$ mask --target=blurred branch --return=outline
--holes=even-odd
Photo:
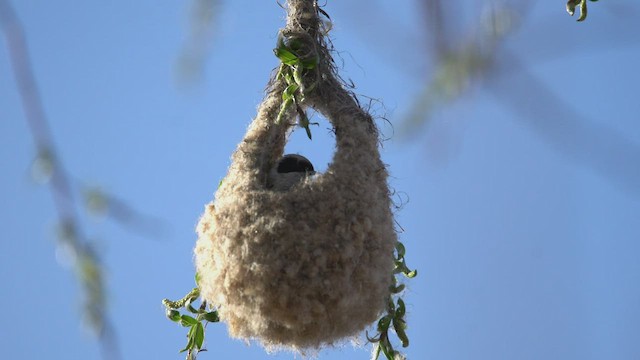
[[[589,122],[571,106],[564,102],[539,80],[514,56],[503,50],[500,56],[503,65],[496,68],[508,68],[518,75],[512,76],[492,76],[487,78],[488,84],[487,88],[496,92],[506,105],[519,114],[520,119],[553,147],[576,162],[583,164],[602,174],[627,191],[640,195],[640,145],[633,142],[624,136],[606,127]]]
[[[587,15],[587,0],[568,0],[566,4],[566,9],[568,13],[572,16],[574,15],[576,8],[578,8],[580,13],[579,17],[578,17],[577,21],[583,21],[586,19]],[[588,0],[594,2],[599,0]]]
[[[431,45],[430,47],[434,54],[442,54],[447,52],[447,40],[449,37],[449,32],[447,27],[449,24],[445,22],[446,17],[444,12],[446,8],[443,5],[441,0],[427,0],[417,2],[422,7],[425,29],[425,33],[431,38]]]
[[[106,314],[106,306],[103,271],[102,266],[90,243],[83,234],[80,222],[75,209],[75,204],[69,178],[60,159],[58,159],[52,136],[33,73],[26,40],[22,26],[14,10],[8,0],[0,0],[0,24],[4,34],[17,87],[27,122],[37,150],[37,157],[34,163],[34,173],[41,176],[40,180],[48,184],[59,219],[60,227],[57,246],[66,253],[81,284],[85,295],[85,316],[89,325],[99,338],[104,359],[120,359],[120,354],[116,338]]]
[[[130,205],[125,201],[107,192],[96,186],[85,186],[82,187],[82,193],[85,207],[90,214],[99,217],[106,217],[116,222],[127,230],[136,232],[147,237],[157,240],[165,238],[170,231],[165,221],[159,218],[141,212]]]
[[[611,180],[636,194],[640,192],[640,146],[625,137],[603,126],[597,126],[587,121],[570,106],[556,96],[533,75],[526,71],[526,67],[522,64],[502,46],[508,35],[512,33],[516,24],[516,14],[503,6],[495,6],[488,17],[484,18],[481,27],[475,30],[473,37],[456,48],[450,45],[445,54],[440,56],[440,61],[433,76],[415,102],[405,123],[404,134],[416,133],[415,128],[429,122],[435,109],[445,106],[467,95],[472,85],[483,82],[492,90],[497,92],[503,103],[519,113],[521,119],[554,148],[573,160],[588,166]],[[513,85],[513,77],[522,79],[520,85]],[[449,40],[449,44],[457,42]]]
[[[205,66],[211,46],[214,34],[214,19],[219,10],[220,4],[220,0],[193,0],[191,5],[190,28],[188,38],[181,53],[178,58],[176,64],[176,71],[179,82],[190,85],[202,78]]]
[[[497,50],[510,33],[515,29],[515,15],[506,7],[492,7],[491,13],[482,20],[479,26],[472,31],[473,36],[463,42],[446,39],[447,45],[441,49],[441,53],[436,53],[437,61],[436,68],[430,81],[426,82],[426,86],[413,104],[406,119],[402,135],[415,134],[418,127],[429,123],[434,112],[437,108],[446,106],[465,95],[472,85],[484,77],[492,67],[497,55]]]

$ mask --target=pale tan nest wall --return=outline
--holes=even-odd
[[[376,319],[385,308],[392,280],[393,250],[397,240],[391,211],[386,169],[380,158],[378,148],[378,133],[370,115],[363,111],[333,77],[324,79],[304,104],[314,107],[330,120],[336,133],[336,149],[332,162],[323,174],[303,182],[284,192],[267,189],[268,171],[283,154],[288,124],[274,124],[281,102],[282,83],[274,84],[233,156],[230,168],[212,203],[207,206],[197,228],[198,238],[195,250],[195,264],[200,277],[201,294],[208,303],[219,306],[220,318],[227,323],[230,335],[237,338],[256,339],[268,347],[287,347],[295,349],[316,348],[359,333]]]

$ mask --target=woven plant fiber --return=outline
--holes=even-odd
[[[378,132],[370,115],[360,107],[333,74],[329,60],[322,58],[316,88],[305,97],[302,107],[313,107],[330,121],[336,135],[336,147],[332,161],[324,173],[303,180],[287,191],[276,191],[269,188],[268,173],[283,154],[287,135],[294,123],[296,111],[290,110],[286,121],[277,124],[276,119],[282,103],[282,92],[286,85],[282,79],[274,80],[253,121],[232,156],[232,163],[212,202],[207,205],[197,227],[198,238],[195,250],[195,264],[200,277],[201,296],[209,303],[216,306],[232,337],[258,341],[268,348],[290,348],[296,350],[319,348],[358,334],[378,318],[386,306],[392,281],[394,247],[397,241],[385,168],[378,150]],[[301,37],[316,39],[317,19],[307,14],[317,14],[314,1],[289,1],[289,16],[285,32],[290,35],[299,32]],[[321,56],[327,53],[321,42],[311,42]]]

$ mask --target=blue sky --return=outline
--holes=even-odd
[[[521,67],[506,68],[496,80],[475,83],[462,99],[440,109],[411,139],[398,137],[403,121],[434,66],[428,58],[417,2],[363,1],[329,2],[326,8],[334,20],[333,41],[344,61],[343,76],[354,80],[358,93],[380,100],[385,105],[374,105],[375,115],[388,117],[394,127],[378,122],[387,136],[382,153],[391,173],[390,185],[404,195],[406,204],[397,214],[410,266],[420,269],[406,293],[411,346],[405,351],[410,359],[639,359],[640,355],[640,178],[640,127],[638,22],[639,8],[630,1],[590,3],[587,22],[577,23],[565,13],[563,1],[532,4],[526,22],[507,40],[498,58],[509,66],[507,53],[517,57]],[[150,236],[132,232],[109,221],[82,215],[85,232],[95,241],[107,273],[109,310],[125,359],[180,359],[186,331],[165,319],[161,298],[181,296],[192,287],[194,226],[229,164],[229,158],[254,114],[272,69],[278,64],[272,52],[285,12],[273,1],[226,1],[220,6],[205,71],[198,82],[188,87],[176,81],[175,64],[189,37],[189,7],[185,1],[51,2],[13,0],[28,38],[34,71],[59,154],[76,185],[97,185],[139,210],[164,221]],[[19,359],[100,359],[98,344],[81,327],[80,292],[73,274],[56,260],[55,212],[48,189],[33,183],[27,173],[36,154],[13,78],[6,46],[0,47],[0,220],[4,230],[0,248],[0,306],[3,310],[0,357]],[[260,347],[229,339],[224,324],[207,327],[207,352],[199,358],[290,359],[292,354],[266,355]],[[307,155],[321,171],[332,156],[333,144],[326,123],[320,124],[311,143],[302,132],[295,132],[287,150]],[[461,0],[455,31],[462,36],[471,28],[480,5]],[[368,359],[369,350],[348,348],[322,350],[319,359]],[[584,131],[564,127],[568,118]],[[552,127],[541,127],[541,113]]]

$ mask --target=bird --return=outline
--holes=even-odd
[[[286,191],[307,177],[312,176],[316,174],[315,170],[311,162],[304,156],[297,154],[288,154],[280,158],[270,171],[269,175],[268,186],[272,189],[278,191]]]

